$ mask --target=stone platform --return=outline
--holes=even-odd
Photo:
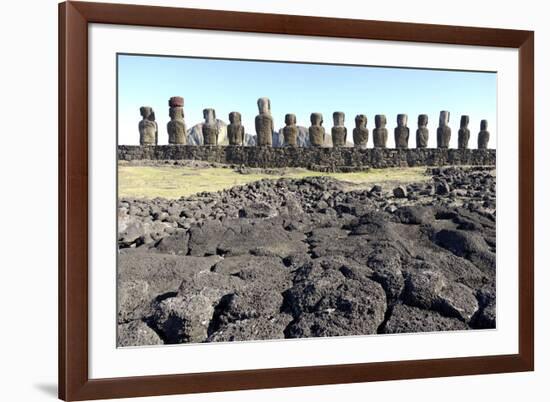
[[[374,148],[362,149],[349,147],[335,148],[315,148],[263,147],[173,145],[141,146],[118,145],[118,159],[127,161],[136,160],[198,160],[219,163],[241,165],[257,168],[310,167],[314,166],[339,167],[347,166],[379,168],[396,167],[465,165],[480,166],[496,166],[496,149],[445,149],[423,148],[400,149],[390,148]]]

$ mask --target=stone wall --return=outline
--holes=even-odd
[[[270,168],[293,167],[316,168],[367,167],[377,168],[415,166],[475,165],[496,166],[496,149],[437,149],[425,148],[397,149],[393,148],[363,149],[349,147],[339,148],[292,148],[221,146],[163,145],[159,146],[136,146],[118,145],[118,159],[127,161],[136,160],[197,160],[228,164],[243,165],[249,167]]]

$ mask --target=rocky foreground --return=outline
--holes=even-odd
[[[427,171],[434,180],[397,187],[388,192],[378,185],[366,190],[351,190],[345,183],[325,177],[300,179],[264,180],[214,193],[203,193],[177,200],[156,199],[152,200],[123,199],[119,201],[118,320],[118,346],[290,338],[495,328],[495,171],[482,168],[438,168]]]

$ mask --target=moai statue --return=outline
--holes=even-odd
[[[450,112],[446,111],[440,111],[439,126],[437,130],[437,148],[448,148],[449,146],[451,135],[451,129],[448,125],[449,122]]]
[[[375,115],[375,127],[376,127],[373,131],[373,142],[375,148],[386,148],[387,139],[388,135],[386,127],[387,120],[385,115]]]
[[[480,127],[480,131],[478,135],[478,149],[487,149],[488,147],[488,143],[490,138],[490,134],[487,130],[488,126],[488,121],[486,120],[481,120]]]
[[[167,128],[169,144],[187,144],[187,132],[185,123],[184,118],[184,112],[183,108],[184,104],[184,99],[181,97],[171,97],[169,100],[169,116],[171,120],[167,124]]]
[[[424,114],[420,114],[418,117],[418,128],[416,132],[416,148],[426,148],[428,145],[429,131],[427,127],[428,121],[428,115]]]
[[[458,149],[467,149],[470,136],[470,130],[468,129],[469,121],[469,116],[465,115],[464,114],[461,118],[460,124],[460,128],[458,132]]]
[[[148,106],[141,106],[140,109],[140,113],[143,118],[139,123],[138,127],[140,135],[140,145],[154,145],[158,144],[158,125],[155,120],[155,116],[154,112],[152,108]]]
[[[242,146],[244,141],[245,133],[244,127],[241,123],[241,114],[238,112],[230,112],[229,115],[230,124],[227,127],[227,133],[228,137],[229,145],[236,146]]]
[[[345,118],[345,114],[342,112],[333,112],[333,118],[334,126],[332,127],[331,132],[333,147],[344,147],[346,143],[347,137],[347,129],[344,125]]]
[[[395,145],[396,148],[408,148],[409,128],[407,127],[408,117],[406,114],[397,114],[397,126],[394,131]]]
[[[355,117],[355,122],[356,126],[353,131],[353,136],[354,146],[362,149],[366,149],[367,145],[368,138],[369,132],[366,127],[367,123],[367,116],[363,114],[360,114]]]
[[[259,111],[259,115],[256,116],[255,121],[255,126],[257,137],[256,146],[272,146],[272,138],[274,126],[273,119],[271,115],[271,107],[269,98],[264,97],[258,99],[257,103]]]
[[[208,108],[203,110],[203,114],[205,121],[202,127],[203,138],[204,145],[218,145],[218,138],[219,130],[217,125],[216,118],[215,109]]]
[[[322,125],[323,121],[323,117],[321,113],[312,113],[310,117],[311,125],[309,128],[309,135],[310,143],[312,147],[320,147],[324,145],[325,133],[325,129]]]
[[[297,147],[298,145],[297,140],[299,131],[296,125],[296,118],[295,114],[285,114],[285,126],[283,129],[284,142],[284,146],[289,147]]]

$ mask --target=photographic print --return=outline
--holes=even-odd
[[[182,57],[163,55],[117,54],[117,347],[194,343],[260,341],[322,337],[379,335],[445,331],[488,330],[496,328],[496,209],[497,73],[493,71],[465,71],[375,66]]]

